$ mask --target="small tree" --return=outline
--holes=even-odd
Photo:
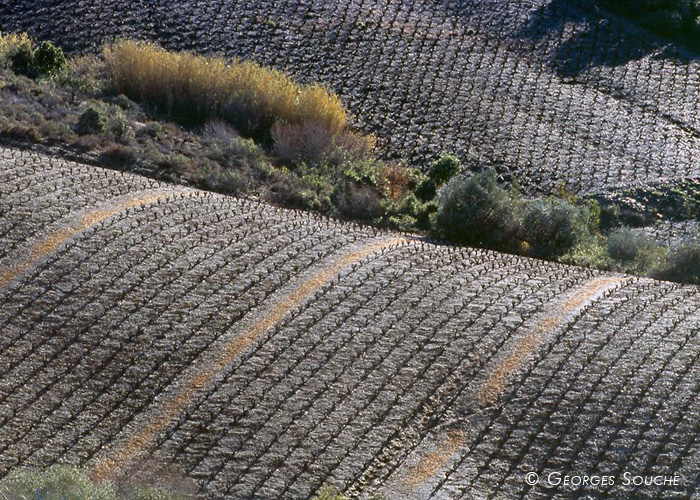
[[[61,48],[56,47],[51,41],[43,41],[38,47],[34,53],[34,66],[39,74],[51,76],[55,76],[65,69],[66,65],[66,58]]]

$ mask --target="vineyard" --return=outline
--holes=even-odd
[[[696,54],[586,0],[430,0],[390,2],[373,0],[250,2],[227,0],[128,1],[102,0],[98,2],[33,0],[11,0],[0,5],[0,31],[25,31],[40,39],[52,39],[73,53],[98,51],[102,43],[122,37],[148,38],[172,49],[185,49],[252,60],[287,71],[302,82],[321,82],[336,90],[355,116],[360,127],[381,137],[385,156],[407,158],[415,165],[424,166],[443,151],[454,151],[469,164],[515,174],[526,188],[547,191],[563,184],[571,191],[587,194],[666,179],[697,177],[700,140],[699,110],[700,68]]]
[[[17,467],[70,463],[88,467],[97,478],[118,475],[143,458],[172,462],[196,480],[207,498],[309,498],[329,484],[353,498],[514,498],[577,497],[582,493],[637,498],[687,498],[698,490],[699,422],[700,292],[699,288],[609,274],[481,250],[452,247],[235,198],[160,183],[131,175],[10,149],[0,150],[0,290],[2,335],[0,357],[0,477]],[[680,483],[671,487],[613,485],[591,490],[528,484],[524,478],[529,471],[613,475],[679,475]]]

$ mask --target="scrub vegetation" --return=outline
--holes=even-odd
[[[146,483],[136,484],[131,481],[92,480],[86,469],[68,465],[55,465],[44,469],[22,468],[14,470],[0,482],[0,497],[7,500],[50,500],[63,499],[88,500],[187,500],[197,498],[192,483],[182,490],[175,480],[173,486],[163,485],[164,480],[168,479],[168,475],[159,475],[158,486]]]
[[[104,165],[226,193],[259,198],[273,203],[401,230],[423,232],[444,240],[566,263],[700,284],[695,256],[698,242],[661,243],[637,229],[628,228],[634,217],[693,216],[700,212],[700,203],[693,183],[628,194],[623,199],[639,206],[639,200],[653,201],[641,214],[633,208],[570,195],[563,189],[554,196],[535,198],[524,195],[515,179],[508,186],[496,173],[472,164],[466,169],[455,155],[444,154],[426,168],[410,168],[405,162],[380,160],[375,138],[352,129],[352,118],[332,89],[316,84],[300,84],[282,72],[248,62],[169,51],[151,43],[125,40],[105,46],[100,56],[64,57],[62,50],[49,42],[37,44],[25,34],[7,34],[0,36],[0,94],[0,131],[7,141],[36,143]]]

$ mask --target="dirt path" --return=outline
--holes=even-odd
[[[553,311],[537,323],[529,333],[519,341],[511,353],[493,370],[491,374],[478,390],[475,398],[478,405],[487,406],[495,404],[512,377],[532,354],[552,332],[565,323],[574,314],[597,297],[624,281],[624,277],[604,277],[591,280],[569,297],[563,300],[553,308]],[[404,482],[413,491],[434,476],[467,441],[468,433],[458,428],[449,432],[433,449],[419,460],[418,464],[412,467]]]
[[[511,354],[494,370],[489,378],[481,387],[476,398],[480,404],[487,405],[495,403],[514,373],[521,367],[524,362],[545,339],[554,330],[566,322],[567,318],[596,297],[623,281],[623,277],[615,278],[606,277],[593,280],[588,283],[571,297],[565,300],[555,308],[554,312],[539,322],[531,332],[519,342]]]
[[[185,382],[175,396],[164,404],[153,421],[133,435],[112,454],[97,464],[93,470],[93,478],[99,479],[111,476],[148,446],[160,431],[176,418],[185,407],[191,402],[198,392],[218,375],[245,349],[249,346],[261,335],[280,322],[289,312],[311,296],[317,290],[330,281],[344,269],[385,248],[407,242],[405,238],[392,238],[373,242],[332,262],[305,281],[288,294],[269,311],[226,346],[212,366],[205,368]]]
[[[72,238],[112,216],[116,215],[130,208],[148,205],[175,195],[188,194],[194,196],[199,193],[180,190],[169,190],[153,193],[136,193],[128,198],[117,201],[111,201],[96,209],[87,211],[77,215],[58,229],[53,230],[49,235],[28,244],[24,251],[25,259],[13,265],[0,270],[0,288],[5,286]]]

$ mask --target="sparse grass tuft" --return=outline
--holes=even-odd
[[[58,80],[61,85],[77,90],[86,94],[96,96],[104,93],[106,85],[106,68],[102,58],[92,55],[82,55],[69,58],[66,64],[66,70],[60,74]]]

